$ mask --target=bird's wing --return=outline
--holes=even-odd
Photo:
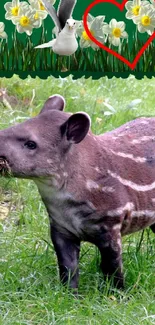
[[[52,7],[54,6],[50,4],[48,0],[42,0],[42,2],[44,6],[48,12],[54,22],[56,27],[57,27],[58,31],[60,32],[62,28],[61,29],[61,25],[59,19],[57,15],[57,13],[54,7]]]
[[[42,44],[35,47],[35,49],[40,48],[45,48],[52,47],[55,43],[56,39],[54,39],[52,40],[47,43]]]
[[[67,19],[71,18],[72,13],[76,4],[77,0],[60,0],[60,3],[58,9],[57,14],[61,27],[61,29],[63,29],[66,23]]]

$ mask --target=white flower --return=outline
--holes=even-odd
[[[107,25],[104,22],[105,16],[101,16],[93,17],[93,16],[89,14],[88,17],[88,27],[92,35],[99,41],[103,43],[104,43],[105,39],[105,36],[103,32],[103,26]],[[80,47],[82,48],[86,48],[91,47],[94,49],[100,48],[89,38],[89,37],[87,33],[84,28],[83,24],[81,21],[81,25],[77,30],[77,34],[80,38]]]
[[[154,31],[155,25],[155,10],[152,5],[148,5],[148,6],[141,7],[140,11],[139,16],[133,19],[134,23],[138,25],[138,31],[141,33],[147,32],[150,36]]]
[[[14,19],[14,21],[16,25],[17,31],[20,33],[25,33],[30,36],[32,33],[33,28],[37,28],[40,27],[40,21],[35,19],[35,10],[32,10],[30,6],[21,8],[20,7],[19,16]]]
[[[42,24],[42,20],[46,18],[48,14],[41,1],[35,0],[29,0],[29,2],[31,6],[31,7],[35,12],[34,18],[39,21],[39,26],[38,26],[39,28]]]
[[[154,0],[150,0],[153,7],[154,9],[155,7],[155,1]]]
[[[6,9],[5,19],[10,20],[14,23],[14,19],[18,17],[19,15],[20,8],[25,7],[23,6],[28,6],[28,3],[24,1],[22,2],[21,2],[18,0],[12,0],[12,2],[8,2],[4,5],[5,11]]]
[[[3,22],[0,22],[0,38],[7,38],[7,34],[6,33],[4,30],[5,26]]]
[[[39,4],[40,10],[45,11],[46,11],[46,8],[44,6],[42,1],[38,0],[37,1]],[[54,4],[56,0],[48,0],[49,4],[52,5]]]
[[[143,0],[134,0],[132,1],[128,1],[125,5],[125,6],[127,10],[127,11],[126,15],[125,15],[127,19],[134,19],[134,18],[139,16],[140,8],[146,5],[150,5],[150,2]]]
[[[123,38],[123,39],[128,38],[128,35],[126,31],[125,30],[125,23],[123,21],[117,22],[116,19],[112,19],[109,24],[110,25],[104,26],[103,31],[108,37],[109,42],[115,46],[119,46],[121,42],[120,39]]]

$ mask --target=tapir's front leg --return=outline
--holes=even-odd
[[[112,230],[108,232],[108,231],[105,232],[99,236],[96,245],[97,245],[100,251],[101,255],[101,268],[103,273],[106,277],[111,278],[111,276],[114,276],[114,285],[118,288],[123,288],[124,286],[123,274],[122,269],[122,252],[121,235],[119,231],[117,230],[112,229]]]
[[[68,284],[70,288],[76,289],[78,288],[79,270],[78,265],[79,259],[80,245],[80,241],[77,239],[71,239],[64,234],[59,232],[52,224],[51,226],[51,236],[52,240],[57,256],[60,274],[60,278],[62,283],[64,284]]]

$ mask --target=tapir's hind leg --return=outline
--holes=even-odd
[[[155,232],[155,222],[154,224],[150,226],[150,227],[154,234]]]
[[[115,286],[120,289],[125,287],[124,286],[124,282],[122,268],[122,249],[121,236],[120,232],[117,231],[113,229],[109,232],[105,232],[100,235],[97,236],[97,240],[95,243],[98,247],[100,251],[101,255],[101,268],[104,275],[104,276],[109,278],[113,277],[114,283]]]

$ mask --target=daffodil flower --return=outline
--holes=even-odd
[[[108,24],[104,23],[105,16],[101,16],[93,17],[93,16],[89,14],[88,17],[88,27],[92,35],[99,41],[103,43],[104,43],[105,39],[105,36],[103,32],[103,26],[107,25]],[[92,47],[93,49],[97,49],[99,48],[89,37],[87,33],[84,28],[82,21],[81,24],[78,28],[77,31],[77,36],[81,37],[80,38],[80,43],[79,43],[81,48],[85,48]]]
[[[113,45],[115,46],[119,46],[121,42],[121,40],[119,39],[124,38],[122,39],[128,38],[128,35],[126,31],[125,30],[125,23],[123,21],[117,22],[116,19],[112,19],[109,24],[110,25],[104,26],[103,31],[108,37],[109,42]]]
[[[7,38],[7,35],[5,31],[4,30],[5,26],[3,22],[0,22],[0,38],[4,38],[2,39]]]
[[[42,24],[42,20],[46,18],[48,14],[46,10],[41,1],[35,0],[29,0],[30,6],[33,9],[31,10],[35,10],[34,19],[39,21],[39,26],[38,26],[39,28]]]
[[[145,6],[141,7],[140,11],[139,16],[133,19],[134,23],[137,24],[138,30],[141,33],[147,32],[150,36],[154,31],[155,25],[155,9],[151,6],[153,5],[147,5],[149,6]]]
[[[40,21],[35,19],[35,10],[32,10],[29,5],[28,7],[26,7],[20,8],[19,16],[14,19],[16,26],[18,32],[20,33],[24,33],[25,32],[29,37],[32,33],[33,28],[37,28],[40,27]]]
[[[155,1],[154,0],[150,0],[151,2],[152,7],[155,8]]]
[[[139,16],[140,10],[140,8],[146,5],[149,5],[150,3],[149,1],[141,0],[132,0],[134,1],[129,1],[125,4],[126,10],[127,8],[126,18],[129,19],[133,19]]]
[[[18,0],[12,0],[12,2],[8,2],[4,5],[5,11],[6,9],[5,19],[10,20],[15,24],[14,19],[18,17],[19,16],[20,8],[22,8],[29,5],[28,4],[28,3],[24,1],[22,2],[21,2]]]

